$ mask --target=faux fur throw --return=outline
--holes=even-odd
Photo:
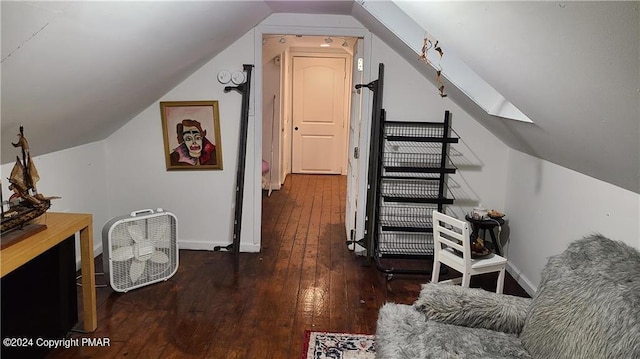
[[[541,281],[520,337],[525,347],[534,358],[552,359],[557,358],[640,358],[640,252],[621,242],[616,242],[600,236],[593,236],[572,243],[562,254],[550,258],[542,273]]]
[[[455,285],[427,283],[423,286],[419,297],[414,304],[415,309],[426,315],[428,319],[443,323],[469,327],[482,328],[510,333],[519,334],[524,324],[531,301],[531,299],[493,293],[481,289],[465,288]]]
[[[516,335],[479,328],[474,328],[445,324],[430,320],[426,320],[424,314],[417,312],[413,306],[393,303],[387,303],[381,309],[378,317],[376,337],[376,359],[531,359]]]

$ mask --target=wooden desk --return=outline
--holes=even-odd
[[[82,288],[83,314],[83,330],[91,332],[97,328],[97,317],[94,262],[93,248],[92,214],[81,214],[48,212],[38,219],[48,225],[46,229],[16,242],[1,250],[0,255],[1,278],[9,273],[78,232],[80,233]]]

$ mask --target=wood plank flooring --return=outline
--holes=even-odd
[[[239,253],[181,250],[179,271],[168,281],[144,287],[122,294],[105,287],[97,289],[98,305],[98,330],[88,334],[74,333],[72,337],[110,338],[110,347],[75,347],[51,351],[46,358],[275,358],[300,358],[305,330],[375,333],[378,309],[387,301],[410,304],[417,298],[421,284],[428,281],[428,276],[412,275],[395,275],[390,281],[363,257],[356,256],[347,249],[344,225],[346,185],[346,176],[326,175],[290,175],[283,189],[263,198],[262,248],[260,253]],[[495,290],[495,276],[473,277],[472,286]],[[508,274],[504,293],[527,296]],[[431,268],[432,262],[424,260],[410,265]],[[103,271],[100,256],[96,263],[98,272]],[[98,284],[106,282],[104,278],[97,277]]]

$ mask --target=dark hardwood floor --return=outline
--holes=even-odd
[[[421,284],[428,281],[428,276],[412,275],[395,275],[390,281],[363,257],[356,256],[347,249],[344,225],[346,184],[345,176],[319,175],[290,175],[282,190],[273,192],[270,198],[263,194],[262,249],[260,253],[239,253],[181,250],[179,270],[170,280],[120,294],[106,287],[97,288],[98,308],[98,329],[90,334],[73,333],[72,337],[109,338],[110,347],[75,347],[51,351],[47,358],[269,358],[300,358],[305,330],[375,333],[378,309],[387,301],[410,304],[417,298]],[[495,275],[473,277],[472,286],[495,290]],[[527,296],[508,274],[504,293]],[[424,260],[409,265],[431,268],[432,262]],[[96,262],[97,271],[103,271],[100,256]],[[104,278],[97,277],[98,284],[106,282]]]

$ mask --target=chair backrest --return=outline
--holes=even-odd
[[[439,259],[443,263],[448,265],[471,267],[471,250],[469,226],[468,222],[460,220],[434,210],[432,215],[433,223],[434,253],[434,257]],[[461,257],[453,256],[442,256],[440,252],[447,249],[447,247],[456,252]]]

